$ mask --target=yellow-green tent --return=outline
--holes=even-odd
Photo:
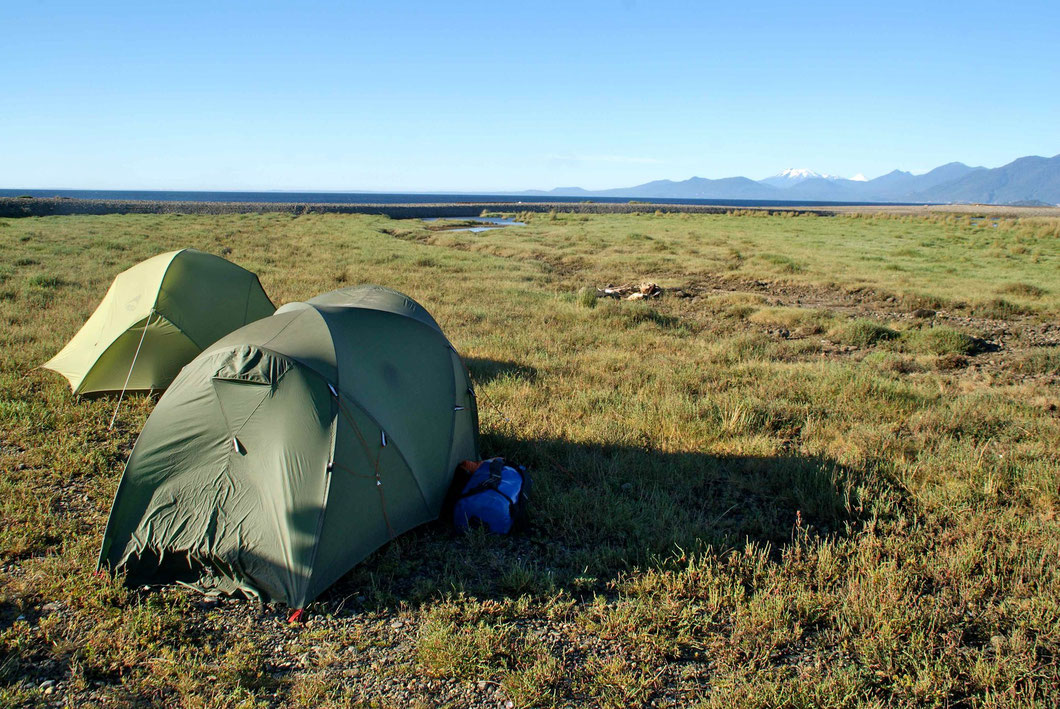
[[[183,367],[207,347],[228,333],[248,323],[270,315],[276,310],[261,286],[256,275],[222,258],[192,249],[186,249],[157,255],[117,275],[103,300],[82,328],[58,354],[42,366],[58,372],[67,378],[76,395],[108,392],[164,390]]]

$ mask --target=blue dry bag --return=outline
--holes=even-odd
[[[525,516],[525,506],[530,479],[524,468],[507,464],[503,458],[493,458],[481,462],[463,485],[453,506],[453,523],[459,530],[480,526],[495,534],[507,534]]]

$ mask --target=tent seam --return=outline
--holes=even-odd
[[[100,353],[87,371],[73,394],[77,396],[83,396],[82,392],[84,387],[84,383],[88,380],[97,367],[100,361],[117,343],[121,337],[121,334],[105,348]],[[153,324],[157,325],[164,321],[170,324],[179,332],[187,338],[193,345],[198,345],[187,334],[161,313],[152,309],[151,313],[145,318],[145,329],[149,324],[151,317],[157,315],[159,319]],[[102,389],[89,392],[91,394],[95,394],[119,391],[118,389]],[[122,335],[138,325],[140,321],[137,321],[123,331]],[[132,391],[138,391],[137,388]]]
[[[328,458],[328,463],[325,467],[325,482],[323,486],[324,491],[317,523],[317,527],[308,564],[308,572],[305,577],[304,586],[300,591],[303,596],[297,599],[298,609],[305,608],[305,598],[309,596],[312,585],[316,560],[319,550],[323,526],[327,511],[327,503],[330,497],[330,492],[332,481],[332,467],[329,463],[333,462],[337,437],[338,419],[341,411],[335,410],[332,415],[331,434],[331,443]],[[326,378],[313,368],[299,362],[309,372],[320,378],[328,388],[338,391],[337,383],[333,386]],[[336,366],[336,381],[338,377],[338,370]],[[329,402],[334,401],[330,397]]]
[[[333,415],[331,429],[331,443],[329,455],[329,465],[325,465],[325,477],[324,492],[312,551],[309,561],[309,571],[305,583],[304,595],[308,596],[313,586],[314,572],[316,568],[316,560],[318,555],[324,523],[327,514],[333,475],[332,465],[330,464],[334,459],[336,445],[337,441],[338,421],[340,417],[340,412],[336,410]],[[300,603],[299,608],[304,607],[305,603]]]
[[[456,376],[451,374],[450,378],[452,407],[449,408],[450,421],[448,446],[444,460],[446,465],[450,465],[452,456],[457,423],[456,411],[453,407],[457,406],[456,399]],[[456,358],[462,364],[459,356],[450,343],[449,349]],[[452,366],[448,369],[452,372]],[[447,473],[452,471],[446,471]]]
[[[154,300],[152,304],[152,312],[158,312],[162,317],[165,314],[158,310],[159,298],[165,286],[165,282],[168,276],[173,264],[181,254],[189,249],[186,248],[177,250],[167,264],[158,283],[154,296]],[[174,323],[170,322],[179,330],[201,350],[204,348]]]
[[[336,387],[339,396],[345,398],[359,410],[386,435],[390,445],[394,446],[414,481],[420,494],[426,509],[430,510],[431,508],[421,484],[413,468],[396,441],[366,409],[358,402],[344,392],[340,388]]]
[[[371,308],[364,308],[356,306],[320,306],[316,304],[306,303],[310,309],[316,311],[318,315],[323,321],[332,337],[333,349],[335,339],[329,319],[321,308],[326,307],[340,312],[345,308],[352,308],[360,310],[368,310],[389,318],[400,318],[404,321],[410,321],[430,332],[433,337],[438,337],[449,351],[455,349],[439,327],[433,327],[418,319],[405,314]],[[355,399],[343,392],[337,383],[339,369],[338,362],[338,353],[335,351],[336,363],[336,392],[347,399],[366,415],[374,424],[390,438],[394,440],[392,436],[386,431],[375,417]],[[429,516],[433,509],[429,502],[415,469],[409,463],[400,446],[394,443],[398,452],[415,482]],[[448,465],[452,447],[455,422],[455,416],[450,408],[449,443],[449,448],[443,465]],[[452,398],[455,405],[455,377],[452,381],[453,394]]]

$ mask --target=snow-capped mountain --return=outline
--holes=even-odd
[[[599,196],[649,200],[684,199],[789,201],[803,204],[815,202],[860,204],[894,202],[923,203],[978,203],[1009,204],[1025,202],[1048,205],[1060,204],[1060,154],[1051,158],[1028,156],[997,168],[973,167],[957,162],[948,163],[920,175],[898,170],[867,180],[861,173],[849,179],[817,173],[806,169],[788,169],[775,176],[757,182],[744,177],[713,179],[694,177],[683,181],[659,180],[631,187],[589,191],[578,188],[558,188],[548,192],[532,191],[523,193],[586,197]]]
[[[840,180],[845,178],[833,175],[819,173],[813,170],[804,168],[788,168],[773,176],[758,181],[761,183],[780,188],[787,188],[809,179]]]

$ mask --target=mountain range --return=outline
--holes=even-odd
[[[1060,205],[1060,154],[1051,158],[1033,156],[1023,157],[999,168],[971,167],[959,162],[950,162],[918,176],[898,169],[869,181],[860,175],[850,179],[793,168],[762,180],[754,180],[744,177],[713,179],[694,177],[682,181],[658,180],[631,187],[589,191],[578,187],[557,188],[549,191],[529,191],[525,194],[564,196],[649,198],[654,199],[717,199],[789,201],[959,203]]]

